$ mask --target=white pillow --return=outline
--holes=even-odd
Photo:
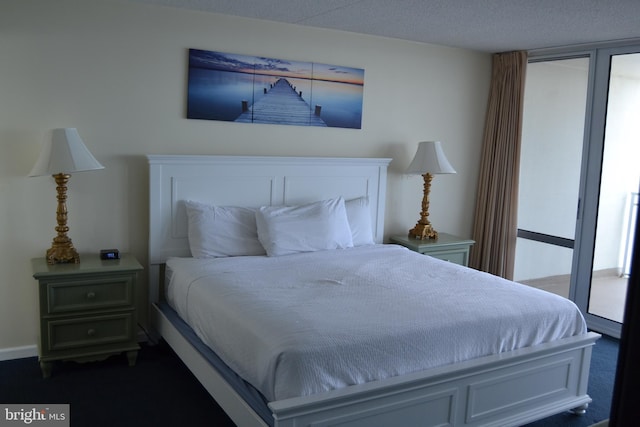
[[[210,205],[194,201],[185,201],[188,220],[188,240],[192,256],[196,258],[203,258],[237,256],[265,255],[265,251],[258,239],[255,216],[255,209],[240,207],[222,206],[224,207]]]
[[[352,233],[353,246],[371,245],[375,243],[373,236],[370,210],[369,205],[368,197],[361,197],[356,199],[352,199],[345,202],[346,211],[350,228]]]
[[[267,206],[259,208],[256,212],[256,220],[259,239],[266,251],[268,256],[278,256],[302,252],[347,248],[353,246],[353,241],[346,213],[344,199],[341,197],[336,199],[331,199],[298,206]]]

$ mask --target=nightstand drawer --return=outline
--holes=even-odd
[[[133,340],[133,312],[92,317],[53,320],[47,321],[48,339],[48,351],[57,351],[90,346],[94,346],[129,341]]]
[[[60,282],[47,283],[47,313],[51,314],[116,307],[133,306],[133,280],[131,275],[118,277],[118,276],[101,279],[79,280]]]
[[[404,246],[413,251],[464,266],[468,266],[470,249],[475,242],[469,239],[465,239],[445,233],[439,233],[438,239],[426,239],[422,240],[407,236],[393,236],[390,238],[391,242]]]
[[[443,260],[455,263],[461,265],[467,265],[467,252],[437,252],[433,253],[429,253],[430,256]]]

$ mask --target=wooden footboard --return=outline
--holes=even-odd
[[[316,395],[273,402],[269,404],[276,427],[327,426],[370,427],[395,425],[410,426],[517,426],[571,409],[584,410],[591,400],[587,393],[588,378],[592,347],[600,335],[594,332],[550,343],[468,361],[416,373],[327,392]],[[238,426],[268,426],[216,371],[163,314],[158,307],[154,306],[155,328]]]
[[[274,402],[269,405],[279,427],[305,426],[387,426],[392,425],[415,426],[517,426],[568,410],[583,411],[591,400],[587,393],[587,386],[592,346],[601,335],[589,333],[584,335],[546,344],[390,379],[307,397]]]

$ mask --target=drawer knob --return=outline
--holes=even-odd
[[[96,297],[94,296],[96,296],[94,292],[89,292],[86,294],[86,298],[88,299],[92,299]]]
[[[87,330],[87,336],[94,336],[96,332],[95,329],[92,328]]]

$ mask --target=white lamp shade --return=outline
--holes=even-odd
[[[101,169],[105,167],[96,160],[86,147],[75,128],[62,128],[53,130],[51,138],[46,141],[44,146],[36,163],[28,176],[33,176],[52,175],[60,173],[65,173],[70,174],[76,172]]]
[[[417,151],[413,160],[407,169],[406,174],[418,174],[422,175],[427,173],[436,174],[452,174],[456,172],[447,159],[441,146],[441,141],[425,141],[419,143]]]

